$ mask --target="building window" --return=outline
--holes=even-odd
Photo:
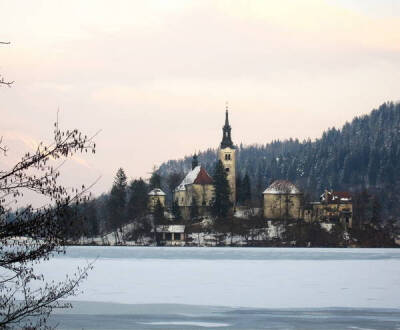
[[[225,154],[225,160],[231,160],[231,154]]]
[[[228,168],[225,169],[227,173],[228,173],[230,169]]]
[[[174,240],[177,240],[175,241],[180,240],[181,240],[181,234],[179,233],[174,233]]]
[[[165,233],[165,240],[167,241],[171,241],[172,239],[172,233]]]

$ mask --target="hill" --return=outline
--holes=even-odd
[[[280,179],[290,180],[295,183],[312,198],[316,198],[327,188],[337,190],[347,190],[355,192],[367,189],[378,197],[386,217],[392,218],[400,213],[399,199],[400,195],[400,103],[387,102],[375,109],[368,115],[357,117],[339,129],[331,128],[325,131],[320,138],[313,140],[306,140],[290,139],[282,141],[277,140],[264,144],[244,146],[238,146],[237,165],[237,172],[242,176],[249,174],[251,182],[253,198],[258,198],[262,192],[273,180]],[[191,156],[178,160],[169,160],[161,165],[158,172],[164,178],[173,173],[186,173],[191,165]],[[209,149],[204,152],[199,153],[199,161],[212,174],[216,158],[216,149]],[[169,190],[164,182],[165,192]]]

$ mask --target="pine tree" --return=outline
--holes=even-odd
[[[166,223],[166,219],[164,215],[164,208],[159,199],[158,198],[153,211],[154,223],[155,226],[160,225],[162,225]]]
[[[217,218],[223,218],[227,216],[232,206],[232,204],[229,198],[230,196],[230,189],[225,170],[222,162],[219,159],[216,164],[213,177],[214,195],[211,205],[211,210],[213,215]]]
[[[149,181],[149,186],[150,190],[151,190],[155,188],[161,188],[161,177],[159,173],[155,170],[152,173],[151,177]]]
[[[238,174],[237,172],[236,179],[236,203],[240,205],[243,200],[242,187],[242,179],[239,172]]]
[[[126,198],[127,178],[123,169],[119,168],[115,177],[113,185],[110,194],[108,204],[108,208],[109,224],[112,230],[113,229],[121,228],[126,221],[126,215],[125,210],[126,202]]]
[[[160,244],[159,239],[157,235],[157,226],[163,225],[167,222],[166,221],[164,214],[164,208],[161,203],[159,199],[157,199],[157,201],[153,210],[153,226],[154,238],[158,246]]]
[[[252,198],[251,193],[251,189],[250,178],[247,172],[243,179],[242,184],[242,201],[245,203],[250,202]]]
[[[182,216],[180,208],[177,201],[175,201],[177,200],[173,201],[172,206],[172,213],[174,216],[176,221],[180,221],[182,218]]]
[[[92,236],[90,237],[97,236],[99,233],[99,220],[97,216],[96,204],[96,200],[92,200],[83,205],[84,222],[87,235],[88,236]]]
[[[129,197],[127,205],[127,215],[129,219],[133,219],[138,217],[142,217],[147,211],[148,199],[148,189],[146,184],[142,178],[134,180],[130,183],[129,188]]]
[[[372,224],[377,225],[380,223],[381,219],[380,217],[381,213],[381,205],[378,198],[375,196],[372,197],[371,206],[372,209],[371,214],[371,220]]]
[[[398,201],[400,197],[400,104],[387,103],[374,110],[368,115],[354,118],[351,123],[347,123],[340,129],[331,128],[324,132],[322,136],[314,141],[308,139],[301,142],[291,139],[283,141],[278,140],[262,145],[253,145],[240,148],[237,160],[237,173],[248,173],[252,186],[253,199],[260,198],[262,192],[272,180],[289,179],[306,191],[312,193],[312,199],[317,199],[324,189],[329,188],[339,191],[341,190],[358,191],[366,186],[374,194],[380,195],[385,194],[385,198],[381,198],[382,217],[396,217],[400,212],[400,207]],[[160,168],[158,172],[165,176],[174,171],[184,171],[191,166],[191,157],[187,157],[183,160],[165,162]],[[216,151],[210,149],[198,155],[204,167],[209,171],[213,170]],[[242,199],[240,183],[237,187],[238,200]]]

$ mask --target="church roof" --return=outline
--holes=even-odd
[[[265,194],[301,194],[301,193],[298,187],[294,184],[288,181],[284,180],[276,180],[262,193]]]
[[[191,184],[198,184],[203,185],[208,184],[212,184],[213,180],[212,179],[207,172],[203,167],[199,165],[189,172],[178,187],[174,190],[178,191],[185,190],[185,186]]]

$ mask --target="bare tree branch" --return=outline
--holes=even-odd
[[[82,186],[78,189],[70,189],[58,183],[60,175],[59,169],[65,161],[58,165],[53,165],[51,161],[70,158],[73,154],[90,151],[95,152],[95,144],[92,137],[88,137],[75,129],[71,131],[61,131],[57,120],[54,126],[54,140],[49,146],[41,142],[34,153],[27,153],[13,166],[8,170],[0,171],[0,313],[0,328],[13,326],[37,328],[45,326],[48,317],[54,308],[68,308],[69,304],[60,303],[59,299],[76,294],[78,285],[87,275],[87,271],[91,269],[92,265],[78,271],[75,277],[69,277],[66,281],[55,284],[46,283],[43,275],[35,273],[34,265],[40,262],[48,260],[56,253],[63,253],[66,240],[64,233],[65,229],[64,219],[71,205],[76,205],[86,201],[88,192],[98,179],[88,187]],[[23,195],[23,189],[28,189],[38,194],[49,197],[52,203],[36,209],[29,205],[19,211],[13,212],[7,207],[10,202],[18,202]],[[33,282],[44,282],[37,290],[31,290]],[[2,146],[2,152],[8,150]],[[22,296],[22,302],[16,299]]]

